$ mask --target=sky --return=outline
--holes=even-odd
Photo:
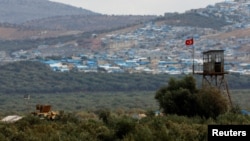
[[[216,3],[226,1],[224,0],[49,0],[54,2],[58,2],[71,5],[76,7],[80,7],[84,9],[91,10],[91,11],[103,14],[112,15],[165,15],[163,14],[167,12],[170,13],[175,12],[182,13],[186,11],[191,9],[204,8],[209,5],[213,5]]]

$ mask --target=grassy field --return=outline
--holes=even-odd
[[[114,93],[110,92],[100,93],[71,93],[49,94],[30,94],[30,100],[24,99],[24,95],[16,94],[12,95],[4,94],[0,94],[1,99],[0,100],[0,115],[11,114],[22,114],[29,113],[36,110],[36,104],[48,104],[52,105],[52,110],[58,111],[62,110],[68,112],[90,111],[107,108],[105,109],[115,110],[119,109],[128,110],[138,109],[149,110],[158,110],[158,106],[157,102],[154,98],[156,92],[138,92],[132,92],[128,93],[120,92]],[[232,100],[234,104],[239,104],[242,109],[250,110],[250,102],[249,104],[250,96],[250,90],[249,89],[245,90],[230,90],[230,95]]]
[[[131,109],[158,110],[158,104],[154,98],[155,92],[139,92],[123,93],[125,92],[111,93],[105,93],[75,93],[45,94],[30,94],[30,100],[24,99],[24,95],[18,95],[20,94],[13,95],[1,94],[0,107],[0,113],[6,113],[10,114],[19,113],[24,113],[34,111],[36,104],[48,104],[52,105],[52,110],[61,110],[69,112],[72,111],[89,111],[101,109],[105,108],[113,110],[118,109],[130,110]]]
[[[243,90],[231,90],[230,93],[231,98],[233,103],[238,104],[240,105],[242,109],[250,110],[250,89],[247,89]]]

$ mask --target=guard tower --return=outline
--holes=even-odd
[[[227,72],[225,72],[224,69],[224,50],[208,50],[210,51],[203,52],[203,71],[195,73],[198,74],[199,74],[203,76],[202,84],[203,88],[205,86],[209,86],[216,87],[224,93],[226,93],[226,94],[231,105],[232,105],[232,103],[228,88],[227,82],[225,79],[224,75],[229,73]]]

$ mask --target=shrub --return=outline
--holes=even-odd
[[[220,90],[216,89],[218,88],[208,87],[209,88],[205,87],[207,88],[202,88],[197,95],[197,100],[199,104],[199,108],[198,115],[203,116],[207,118],[211,117],[214,118],[215,118],[221,114],[223,114],[227,112],[229,108],[228,102],[226,98],[221,94]]]

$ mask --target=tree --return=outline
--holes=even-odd
[[[164,113],[169,114],[174,114],[188,116],[199,116],[208,118],[210,117],[214,118],[221,114],[226,112],[228,109],[227,101],[223,96],[218,89],[209,87],[203,88],[198,90],[196,87],[196,82],[193,76],[189,75],[180,80],[177,80],[173,78],[170,79],[167,86],[161,88],[156,92],[155,99],[159,102],[159,106],[163,109]]]
[[[220,91],[220,90],[214,87],[206,87],[204,88],[203,88],[199,91],[197,96],[197,100],[199,104],[199,115],[203,116],[207,118],[211,117],[214,118],[215,118],[221,114],[222,114],[228,111],[229,107],[227,99],[226,99]]]
[[[195,94],[196,90],[197,92],[195,79],[190,75],[187,76],[186,76],[181,80],[177,80],[173,78],[170,78],[168,85],[168,86],[162,88],[157,91],[155,97],[158,101],[161,109],[162,108],[164,112],[164,113],[173,114],[183,115],[192,116],[196,115],[197,111],[196,110],[197,104],[198,104],[196,100]]]

